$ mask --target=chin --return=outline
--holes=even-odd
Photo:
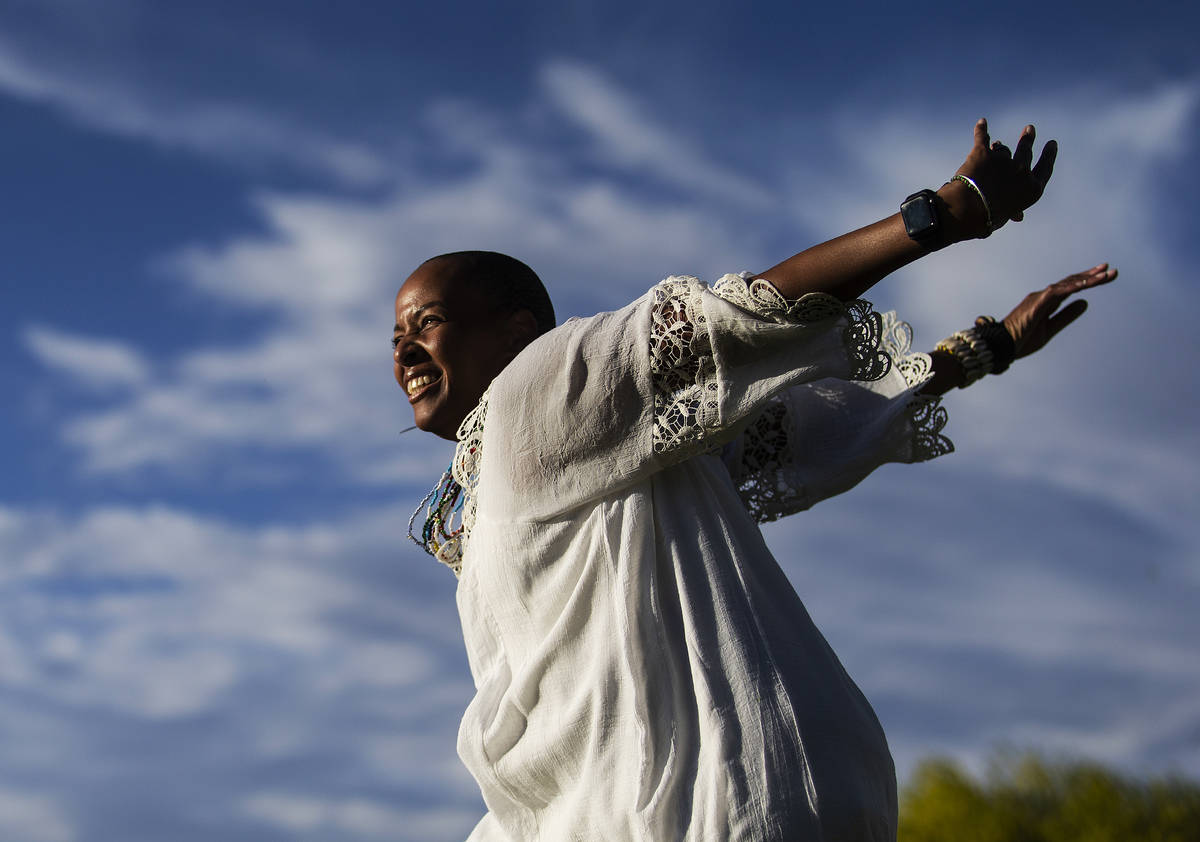
[[[423,413],[414,417],[414,422],[418,429],[450,441],[457,441],[458,423],[448,424],[445,418],[438,417],[438,413]]]

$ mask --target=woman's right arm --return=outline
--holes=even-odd
[[[1013,340],[1015,359],[1023,358],[1041,349],[1053,337],[1085,312],[1087,305],[1086,300],[1078,299],[1059,309],[1066,299],[1083,290],[1111,282],[1119,273],[1105,262],[1087,270],[1073,274],[1040,290],[1028,294],[1003,320],[1003,325]],[[953,388],[965,385],[966,379],[963,367],[952,353],[939,350],[930,354],[933,365],[933,376],[921,389],[924,394],[941,395]]]

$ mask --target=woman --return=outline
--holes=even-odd
[[[999,324],[985,320],[948,338],[933,354],[909,354],[907,326],[856,298],[886,274],[940,247],[993,233],[1038,200],[1054,165],[1053,141],[1033,164],[1034,127],[1026,127],[1013,151],[991,141],[981,120],[968,159],[943,188],[912,195],[894,216],[803,252],[760,275],[727,275],[710,288],[691,278],[670,277],[624,309],[554,327],[553,311],[536,274],[510,257],[474,251],[427,260],[396,296],[395,377],[409,396],[419,428],[459,442],[453,466],[414,516],[420,543],[460,575],[457,599],[477,694],[463,717],[458,752],[478,781],[488,807],[471,840],[891,840],[896,832],[895,778],[885,738],[871,708],[815,627],[763,541],[757,523],[793,513],[852,486],[885,461],[920,461],[950,451],[938,396],[1033,352],[1084,310],[1079,300],[1056,312],[1069,295],[1116,278],[1104,263],[1030,295]]]

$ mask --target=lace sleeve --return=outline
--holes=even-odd
[[[932,375],[932,363],[928,354],[911,352],[912,329],[892,312],[882,313],[880,350],[892,361],[889,379],[866,389],[859,384],[831,381],[800,386],[776,395],[746,426],[741,436],[727,447],[724,456],[746,508],[760,524],[809,508],[814,503],[852,487],[879,465],[889,461],[910,462],[926,461],[953,452],[953,444],[942,432],[948,417],[939,397],[915,393]]]
[[[796,387],[829,383],[854,383],[864,392],[920,374],[914,362],[888,352],[889,337],[897,330],[863,301],[847,305],[820,293],[790,303],[765,281],[730,274],[710,288],[692,277],[670,277],[624,308],[565,323],[527,346],[494,380],[479,408],[464,423],[449,480],[462,490],[459,495],[433,493],[437,517],[429,530],[451,564],[453,547],[484,520],[549,520],[693,455],[731,442],[778,397],[787,395],[789,418],[804,421],[801,439],[835,438],[840,427],[811,426],[821,402],[797,403]],[[784,449],[775,446],[775,461],[804,465],[815,457],[799,450],[793,423]],[[767,473],[741,469],[736,476],[765,489]],[[414,521],[423,539],[430,523],[426,506]],[[463,503],[457,521],[440,508]],[[760,439],[769,437],[767,427],[756,426]],[[865,410],[856,419],[876,417]]]
[[[711,437],[740,415],[729,410],[724,380],[728,373],[719,371],[712,326],[706,311],[714,299],[736,308],[746,326],[727,318],[721,320],[727,328],[731,323],[743,346],[752,346],[758,332],[754,323],[790,327],[802,333],[836,333],[844,358],[848,363],[847,378],[866,381],[879,379],[889,371],[890,357],[879,348],[884,326],[867,301],[855,301],[848,305],[825,293],[810,293],[795,301],[786,300],[770,282],[745,274],[724,276],[710,289],[694,277],[671,276],[654,288],[651,313],[650,364],[654,396],[653,451],[682,458],[706,448]],[[779,353],[778,340],[765,344],[761,354]]]

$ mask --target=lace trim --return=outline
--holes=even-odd
[[[768,523],[802,508],[803,489],[788,480],[784,467],[792,462],[792,452],[788,435],[790,410],[783,398],[777,398],[768,403],[755,417],[743,433],[741,463],[741,479],[738,483],[738,492],[747,510],[757,523]]]
[[[879,380],[889,371],[890,359],[880,348],[882,327],[880,315],[873,312],[870,302],[858,300],[846,304],[832,295],[820,292],[808,293],[794,301],[787,299],[766,279],[752,277],[751,272],[724,275],[713,287],[713,292],[736,306],[759,317],[782,324],[812,324],[839,316],[847,317],[849,324],[842,338],[852,365],[849,379],[863,381]]]
[[[826,320],[842,314],[845,309],[843,303],[832,295],[817,292],[807,294],[794,301],[787,300],[772,283],[762,278],[752,278],[751,273],[744,272],[739,274],[726,274],[715,283],[712,289],[714,293],[740,308],[763,318],[780,324],[797,323],[807,324]]]
[[[451,469],[455,481],[462,487],[464,499],[461,515],[462,532],[453,547],[445,545],[439,550],[438,559],[450,566],[457,577],[461,575],[462,557],[465,546],[475,523],[477,507],[477,492],[483,447],[483,433],[487,412],[490,388],[484,392],[477,406],[464,418],[456,433],[457,443]]]
[[[940,433],[948,421],[947,411],[941,405],[941,396],[914,394],[906,408],[913,431],[911,462],[927,461],[954,451],[953,441]],[[914,389],[924,384],[933,376],[932,360],[929,354],[911,351],[913,332],[910,324],[898,319],[893,310],[883,314],[881,326],[882,333],[881,348],[891,359],[904,378],[907,386]]]
[[[654,288],[650,347],[654,402],[653,448],[656,453],[697,451],[702,448],[705,432],[719,425],[719,382],[702,304],[703,284],[694,277],[670,276]]]
[[[941,406],[941,396],[915,395],[906,409],[914,429],[911,456],[913,462],[927,461],[955,451],[951,440],[940,432],[946,425],[948,418],[947,410]]]
[[[719,426],[720,388],[702,304],[704,284],[690,276],[670,276],[654,288],[650,346],[655,412],[652,447],[657,454],[671,452],[689,455],[703,449],[705,435]],[[858,300],[847,305],[826,293],[810,293],[793,302],[785,298],[769,281],[745,273],[724,275],[712,288],[712,292],[744,310],[766,320],[782,324],[813,324],[843,315],[850,322],[842,336],[851,365],[851,380],[877,380],[886,375],[892,360],[880,347],[884,327],[879,314],[872,312],[871,303]]]
[[[889,356],[893,364],[903,376],[907,386],[913,388],[923,384],[932,377],[932,359],[927,353],[911,352],[913,336],[911,325],[898,319],[895,311],[889,311],[881,315],[881,331],[880,350]]]
[[[767,403],[743,431],[738,492],[747,510],[757,523],[766,523],[800,510],[805,504],[803,487],[789,481],[787,468],[794,460],[789,436],[791,407],[785,397],[779,396]],[[910,461],[926,461],[954,451],[953,442],[941,433],[949,417],[938,396],[913,394],[905,408],[912,428]],[[893,310],[879,315],[879,349],[903,376],[907,387],[913,390],[932,378],[932,359],[928,354],[911,351],[913,332],[909,324],[898,319]]]

